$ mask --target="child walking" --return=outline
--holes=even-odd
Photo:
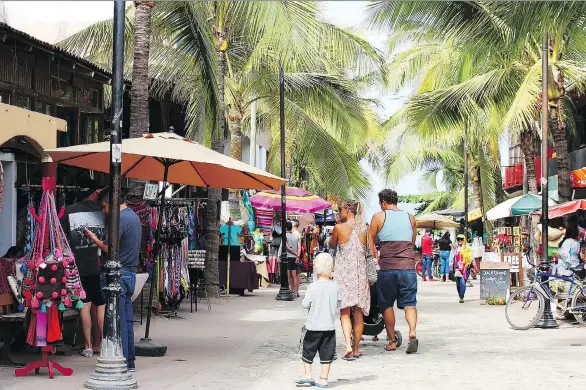
[[[301,340],[301,351],[304,370],[304,375],[295,382],[299,385],[314,386],[320,388],[329,388],[328,382],[327,382],[331,364],[334,359],[336,347],[335,330],[336,316],[341,303],[341,299],[337,283],[330,279],[333,268],[333,257],[327,253],[321,253],[314,259],[314,269],[318,280],[309,285],[302,303],[303,307],[310,310],[304,328]],[[318,351],[321,365],[321,374],[319,380],[315,381],[312,376],[312,363]]]

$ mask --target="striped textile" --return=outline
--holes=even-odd
[[[274,211],[270,209],[262,209],[258,208],[255,210],[256,222],[256,226],[264,233],[270,233],[271,228],[273,221],[274,215]]]

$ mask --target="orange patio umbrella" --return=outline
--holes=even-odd
[[[114,151],[112,158],[122,158],[121,172],[124,177],[144,180],[159,181],[203,187],[220,188],[271,190],[278,189],[286,180],[212,150],[187,138],[171,133],[146,134],[139,138],[123,139],[121,151]],[[108,173],[110,164],[110,142],[102,142],[45,150],[54,162]]]

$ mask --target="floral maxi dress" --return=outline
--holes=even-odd
[[[334,278],[337,282],[339,286],[341,297],[341,308],[351,307],[356,306],[360,307],[364,315],[368,315],[370,310],[370,293],[366,270],[365,247],[360,240],[359,234],[353,229],[350,239],[345,243],[339,245],[335,263]]]

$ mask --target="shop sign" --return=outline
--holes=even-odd
[[[479,207],[468,212],[468,222],[471,222],[479,219],[482,218],[482,211]]]
[[[575,170],[570,173],[571,177],[572,188],[586,188],[586,167]]]
[[[154,200],[156,199],[158,194],[159,188],[158,184],[156,184],[146,183],[144,191],[143,198],[147,200]]]

